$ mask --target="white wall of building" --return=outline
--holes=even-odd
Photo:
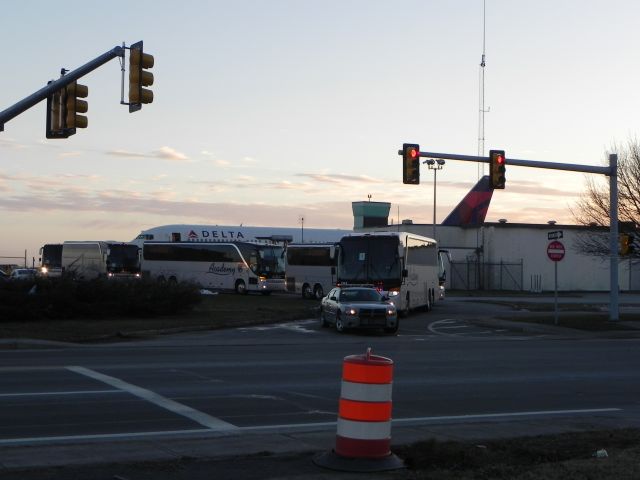
[[[609,258],[585,256],[576,251],[576,240],[578,236],[589,231],[589,227],[570,225],[487,223],[483,227],[471,228],[436,226],[436,237],[441,248],[448,249],[454,262],[463,262],[469,259],[475,261],[478,251],[483,262],[495,264],[506,263],[522,263],[521,277],[518,281],[524,291],[528,291],[540,285],[542,291],[554,291],[554,271],[555,263],[547,256],[548,236],[549,232],[562,231],[563,238],[558,240],[565,246],[565,256],[558,264],[558,291],[606,291],[610,290]],[[623,291],[637,289],[640,275],[635,273],[640,265],[634,265],[631,271],[629,260],[625,259],[619,263],[619,288]],[[388,225],[384,230],[405,230],[429,237],[433,237],[433,226],[429,224]],[[499,280],[495,278],[490,282],[495,286],[499,285]],[[502,271],[499,266],[494,271]],[[519,266],[513,270],[520,272]],[[449,284],[451,279],[451,273],[448,279]]]

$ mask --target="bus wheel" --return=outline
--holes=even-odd
[[[345,331],[345,326],[342,320],[339,311],[336,316],[335,327],[337,332],[342,333]]]
[[[247,294],[247,291],[245,282],[242,280],[238,280],[235,285],[235,290],[237,294],[241,294],[242,295]]]
[[[168,282],[171,284],[177,284],[177,278],[175,276],[171,276],[170,278],[169,276]]]
[[[310,285],[305,283],[302,288],[302,297],[306,299],[312,298],[312,292],[311,287]]]
[[[324,294],[322,286],[318,284],[318,285],[315,286],[314,291],[314,296],[316,300],[321,300],[324,296]]]
[[[160,283],[164,283],[166,280],[164,276],[165,275],[160,275],[157,279],[158,282]]]

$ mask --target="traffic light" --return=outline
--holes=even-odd
[[[83,115],[78,115],[88,111],[88,102],[80,99],[88,97],[88,87],[85,85],[78,84],[77,81],[66,86],[66,101],[65,128],[70,130],[66,131],[70,135],[75,134],[75,128],[86,128],[88,124],[88,118]]]
[[[143,52],[143,42],[140,41],[130,46],[129,65],[129,112],[140,111],[142,104],[153,103],[153,93],[150,89],[142,88],[153,85],[154,81],[153,73],[145,70],[154,67],[154,57]]]
[[[634,252],[633,240],[633,236],[622,232],[619,236],[619,253],[622,257],[630,254]]]
[[[506,180],[505,177],[505,165],[506,161],[505,156],[505,152],[502,150],[490,150],[490,173],[491,187],[494,189],[504,189]]]
[[[419,158],[420,149],[418,144],[403,144],[403,184],[420,184],[420,156]]]

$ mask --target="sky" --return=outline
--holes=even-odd
[[[133,114],[120,102],[121,68],[116,58],[81,79],[89,88],[89,126],[68,139],[45,139],[46,101],[7,122],[0,136],[0,257],[37,258],[40,245],[68,240],[132,240],[142,229],[172,223],[339,228],[353,228],[352,201],[391,202],[390,222],[411,218],[416,224],[433,222],[433,172],[422,166],[421,185],[403,185],[400,149],[403,143],[419,143],[421,151],[479,155],[480,77],[484,37],[485,156],[489,149],[504,149],[508,158],[603,166],[612,145],[637,136],[640,117],[639,2],[622,0],[485,0],[282,0],[93,2],[67,1],[64,9],[49,1],[26,0],[5,5],[0,22],[5,41],[0,110],[4,110],[58,78],[61,67],[73,70],[115,47],[144,40],[144,50],[154,56],[154,101]],[[571,211],[585,186],[586,177],[580,173],[507,166],[505,190],[495,191],[486,221],[574,223]],[[442,221],[480,177],[479,163],[448,160],[437,174],[436,222]]]

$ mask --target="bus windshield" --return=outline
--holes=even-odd
[[[402,267],[398,252],[399,240],[394,236],[358,236],[343,238],[340,243],[339,264],[339,281],[349,283],[377,284],[381,282],[386,286],[392,286],[402,283]]]
[[[41,252],[41,265],[48,268],[60,268],[62,264],[62,244],[47,244],[42,247]]]
[[[107,271],[114,273],[122,273],[124,272],[131,273],[140,272],[139,263],[138,246],[133,244],[111,244],[109,247],[109,253],[107,261]]]
[[[257,275],[269,278],[284,278],[285,270],[285,252],[284,247],[276,245],[267,245],[243,243],[239,243],[238,245],[244,258],[252,272]]]

